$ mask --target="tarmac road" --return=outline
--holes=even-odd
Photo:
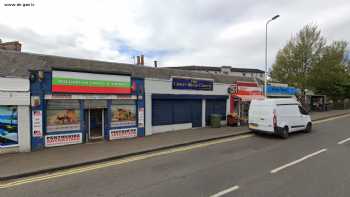
[[[97,168],[98,164],[88,170],[75,169],[75,173],[67,173],[63,176],[54,176],[43,178],[26,179],[17,185],[4,185],[0,192],[0,196],[9,197],[15,196],[50,197],[73,196],[77,197],[96,196],[177,196],[250,196],[284,197],[295,196],[322,196],[337,197],[341,196],[350,197],[350,116],[324,121],[314,124],[313,132],[308,134],[298,133],[292,135],[286,141],[276,137],[264,135],[250,135],[219,141],[215,143],[191,146],[157,155],[144,156],[108,165],[104,164]]]

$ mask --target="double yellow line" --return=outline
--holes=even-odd
[[[77,174],[86,172],[103,168],[120,165],[125,164],[131,162],[138,161],[154,157],[167,155],[172,153],[181,152],[213,145],[223,143],[237,140],[252,137],[253,133],[239,136],[227,138],[201,143],[186,146],[175,148],[171,148],[167,150],[150,153],[133,156],[122,159],[118,159],[113,161],[105,162],[97,164],[93,164],[88,166],[75,168],[56,172],[49,174],[30,177],[4,183],[0,184],[0,189],[8,188],[17,186],[30,183],[52,179],[69,175]]]

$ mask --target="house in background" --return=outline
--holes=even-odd
[[[246,77],[253,78],[263,81],[264,79],[264,71],[262,70],[257,69],[253,68],[237,68],[229,66],[214,67],[210,66],[199,66],[193,65],[191,66],[186,66],[170,67],[168,68],[175,69],[186,70],[200,72],[216,74],[220,74],[232,76]]]

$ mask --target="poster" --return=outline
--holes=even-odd
[[[65,131],[69,131],[80,130],[80,110],[78,109],[67,109],[55,110],[49,109],[51,110],[47,110],[47,132]]]
[[[0,147],[4,147],[14,145],[18,145],[18,132],[17,111],[17,107],[15,106],[0,106]]]
[[[82,143],[82,133],[69,133],[71,134],[66,134],[50,135],[46,135],[45,138],[45,147],[61,146],[75,144]]]
[[[42,111],[40,110],[33,110],[32,113],[32,133],[33,131],[32,136],[35,137],[42,137],[43,133],[42,128]]]
[[[111,140],[127,138],[130,138],[137,137],[137,128],[126,128],[124,129],[111,129],[109,135],[110,133],[109,138]]]
[[[131,126],[135,126],[136,124],[136,106],[134,105],[112,105],[112,116],[111,127]]]
[[[144,126],[144,108],[139,108],[138,115],[138,127],[143,128]]]

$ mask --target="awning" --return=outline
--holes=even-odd
[[[266,98],[262,95],[233,95],[237,97],[238,97],[243,101],[259,100],[263,100]]]

